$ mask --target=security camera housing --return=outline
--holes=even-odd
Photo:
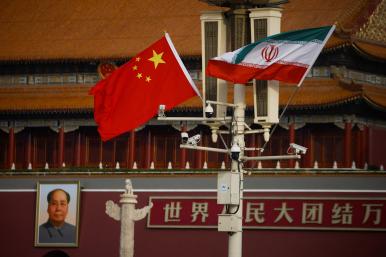
[[[188,141],[189,137],[187,132],[181,132],[181,138],[182,144],[186,144]]]
[[[200,138],[201,138],[200,134],[196,134],[198,135],[193,136],[189,138],[188,137],[187,144],[190,145],[195,146],[200,142]]]
[[[165,112],[166,106],[162,104],[160,106],[159,104],[158,113],[158,117],[165,117]]]
[[[212,106],[209,104],[205,107],[205,116],[208,118],[212,118],[214,114],[214,110]]]
[[[237,144],[233,144],[231,148],[231,156],[232,160],[234,160],[238,161],[240,156],[241,149],[240,148]]]
[[[290,143],[290,148],[294,149],[296,154],[306,154],[308,148],[305,147],[294,143]]]

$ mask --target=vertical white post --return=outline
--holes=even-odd
[[[235,122],[232,126],[234,131],[236,131],[236,134],[233,138],[233,144],[237,143],[241,147],[240,157],[244,156],[244,148],[245,144],[244,137],[244,131],[245,109],[245,85],[239,84],[234,84],[234,102],[237,106],[234,111]],[[242,168],[239,164],[238,161],[232,160],[232,172],[240,172],[240,176],[239,176],[240,182],[239,205],[230,205],[230,213],[235,213],[234,215],[242,220],[243,220],[243,173]],[[228,249],[228,257],[242,257],[242,222],[241,224],[240,232],[233,232],[229,234]],[[233,176],[233,179],[238,179],[238,176]],[[239,181],[235,181],[231,183],[238,183]]]
[[[224,102],[226,102],[227,98],[227,94],[228,90],[226,81],[220,79],[216,79],[216,99],[209,99],[206,94],[207,92],[206,87],[210,86],[206,84],[206,72],[205,72],[208,59],[218,56],[226,52],[226,27],[224,13],[223,11],[203,11],[200,16],[201,24],[201,29],[202,63],[202,70],[203,92],[204,103],[203,108],[205,108],[205,100],[214,100]],[[208,54],[206,46],[214,43],[210,41],[206,42],[208,40],[206,36],[206,24],[216,24],[216,30],[217,42],[212,46],[217,51]],[[216,117],[221,117],[225,116],[226,108],[225,106],[216,106]]]
[[[272,35],[280,33],[281,23],[281,15],[282,8],[255,8],[253,9],[249,9],[250,13],[251,37],[251,41],[254,42],[258,40],[266,37]],[[258,93],[258,89],[255,79],[254,82],[254,122],[262,125],[265,129],[269,130],[271,125],[279,122],[279,81],[267,81],[266,94],[266,113],[264,114],[264,107],[257,104],[259,99],[258,95],[263,96],[259,91]],[[263,33],[255,33],[260,30],[266,31],[266,35]],[[265,142],[270,138],[265,137]],[[267,27],[263,27],[265,23]],[[261,111],[259,108],[263,108]],[[267,137],[270,134],[266,134]]]
[[[132,187],[131,182],[128,178],[126,181],[126,188],[125,193],[120,196],[121,197],[120,201],[121,205],[121,222],[120,245],[120,257],[132,257],[134,254],[134,220],[132,219],[135,208],[136,200],[137,196],[133,194],[133,190]]]

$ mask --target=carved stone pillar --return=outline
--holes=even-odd
[[[133,257],[134,253],[134,222],[143,219],[147,214],[152,207],[152,203],[148,206],[141,209],[135,209],[136,200],[137,196],[133,194],[133,190],[132,185],[130,179],[126,179],[126,188],[125,193],[120,196],[121,197],[120,201],[121,207],[120,207],[112,201],[110,200],[106,202],[106,213],[112,218],[118,221],[121,220],[120,246],[120,257]]]

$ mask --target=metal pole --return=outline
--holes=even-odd
[[[220,153],[224,153],[229,154],[229,151],[226,149],[217,148],[205,147],[194,145],[196,146],[190,145],[182,144],[181,143],[180,148],[185,149],[191,149],[195,150],[210,151]]]
[[[230,121],[231,119],[231,117],[221,117],[217,118],[217,117],[212,118],[196,117],[158,117],[157,120],[162,121],[195,121],[210,122],[214,122],[218,121],[219,122],[223,122]]]
[[[244,154],[244,148],[245,144],[244,137],[244,131],[245,109],[245,85],[239,84],[234,84],[234,104],[238,106],[234,109],[234,113],[235,121],[237,121],[232,124],[232,128],[236,133],[233,138],[233,143],[238,143],[241,149],[240,158],[242,158]],[[232,160],[232,165],[231,167],[233,172],[240,172],[240,181],[232,181],[236,183],[240,182],[239,205],[230,205],[230,213],[235,213],[234,215],[242,220],[243,220],[243,176],[242,167],[238,161]],[[229,233],[228,248],[228,257],[242,257],[242,222],[241,224],[240,232],[235,232]],[[238,179],[237,175],[232,177],[235,179]]]
[[[252,160],[260,161],[267,160],[286,160],[301,159],[301,156],[297,154],[295,155],[290,155],[266,156],[255,156],[251,157],[247,156],[243,157],[244,162],[245,161]]]

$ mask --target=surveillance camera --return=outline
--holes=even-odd
[[[188,137],[187,144],[194,146],[196,146],[200,141],[200,136],[201,138],[200,134],[196,134],[198,135],[193,136],[189,138]]]
[[[239,159],[240,154],[241,150],[241,148],[237,145],[239,144],[233,144],[231,148],[231,156],[232,160],[234,160],[238,161]]]
[[[186,144],[188,141],[189,137],[187,132],[181,132],[181,136],[182,144]]]
[[[205,107],[205,115],[208,119],[209,118],[213,117],[214,111],[213,107],[209,104]]]
[[[306,154],[307,150],[307,148],[303,146],[293,143],[290,143],[290,148],[294,150],[295,152],[295,154]]]
[[[158,117],[165,117],[165,112],[166,106],[162,104],[160,105],[159,106],[158,113]]]

